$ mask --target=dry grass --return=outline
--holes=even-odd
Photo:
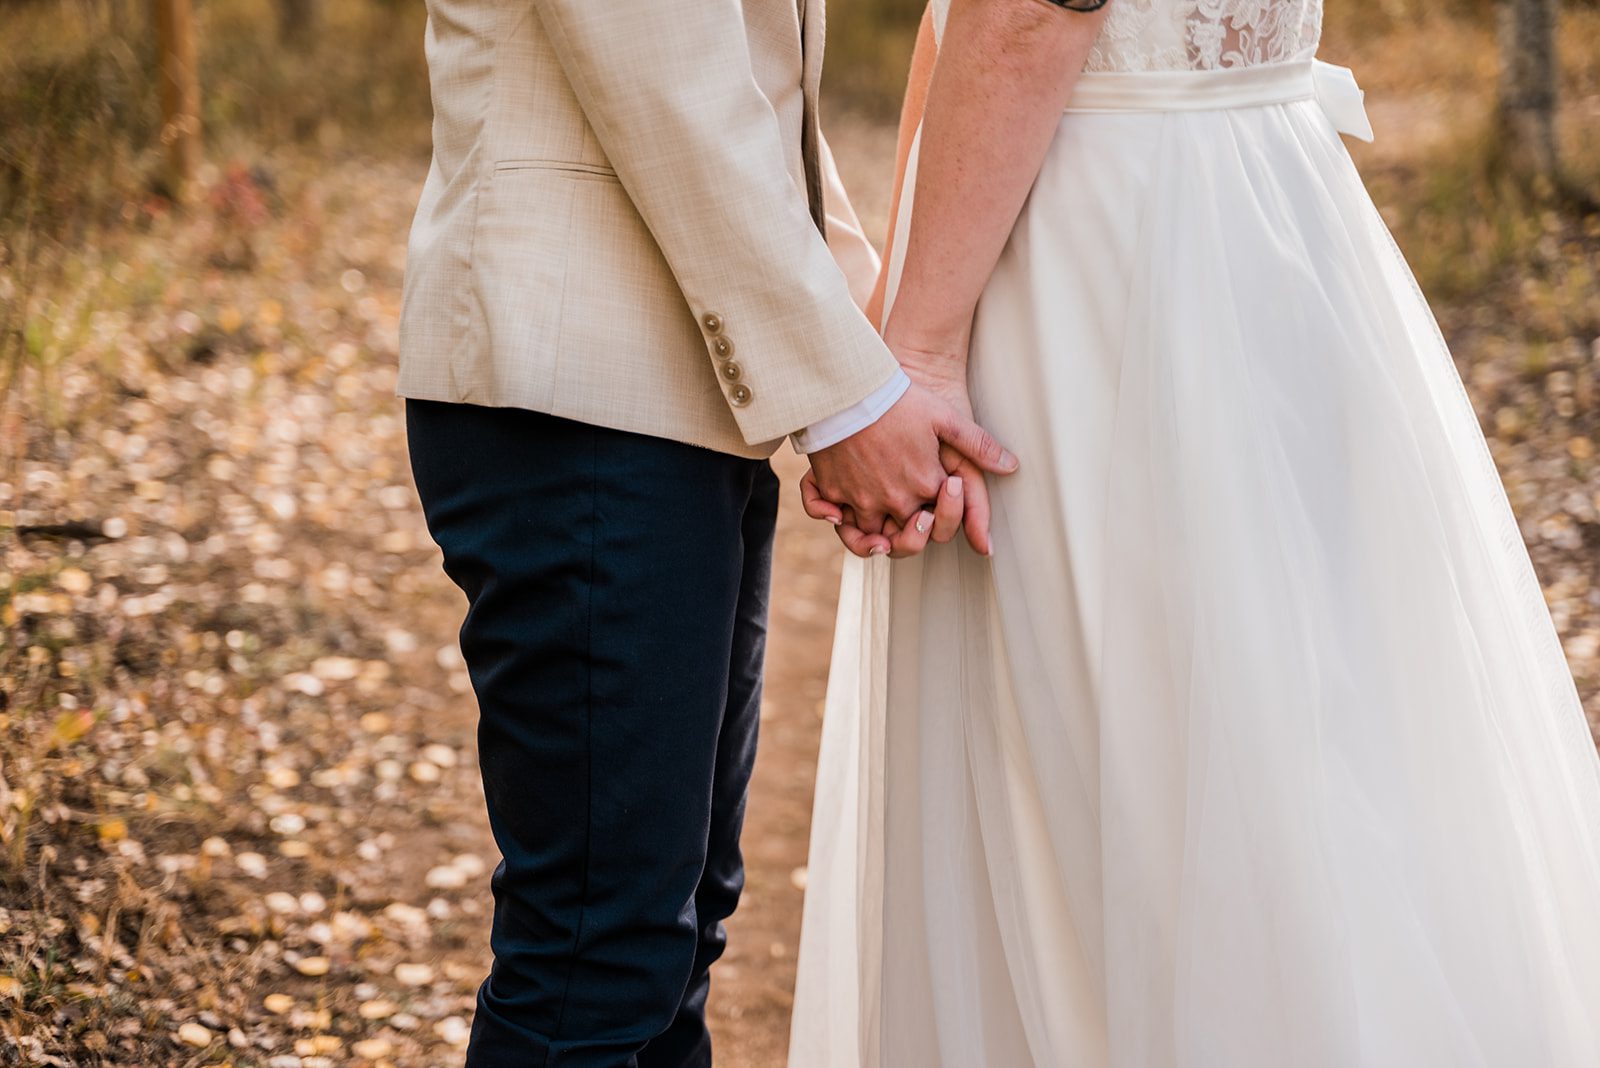
[[[50,290],[51,304],[87,309],[48,367],[29,364],[17,390],[47,400],[9,427],[16,462],[0,483],[0,1064],[99,1065],[437,1064],[457,1057],[481,968],[486,866],[462,667],[452,633],[459,609],[421,524],[405,465],[403,431],[394,395],[397,292],[417,166],[336,164],[304,157],[279,169],[279,190],[243,232],[225,222],[252,188],[246,175],[222,181],[197,211],[158,219],[82,269],[83,293]]]
[[[25,363],[50,360],[49,349],[73,346],[83,307],[59,307],[48,294],[86,292],[84,273],[96,270],[102,250],[130,231],[149,230],[172,209],[162,177],[152,37],[145,4],[130,0],[38,0],[0,7],[0,224],[0,403]],[[212,165],[204,177],[207,187],[224,183],[223,169],[273,168],[274,156],[309,144],[326,157],[367,151],[382,156],[427,150],[429,106],[423,53],[421,5],[387,0],[331,0],[319,4],[318,30],[303,47],[280,42],[273,0],[213,0],[198,6],[204,136]]]

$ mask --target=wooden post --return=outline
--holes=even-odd
[[[1498,21],[1502,69],[1499,86],[1498,112],[1501,153],[1513,172],[1529,179],[1554,179],[1557,175],[1559,163],[1555,124],[1557,101],[1557,73],[1556,42],[1557,0],[1499,0]]]
[[[316,0],[277,0],[280,41],[286,45],[302,50],[308,48],[315,38],[319,12]]]
[[[190,197],[200,161],[200,100],[192,0],[151,0],[158,50],[160,92],[163,121],[161,138],[167,152],[169,181],[175,198],[183,202]]]

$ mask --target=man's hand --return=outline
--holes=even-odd
[[[951,476],[946,479],[933,506],[919,511],[908,527],[902,529],[891,520],[880,535],[868,535],[844,521],[844,510],[822,497],[816,485],[814,471],[808,470],[801,480],[803,508],[811,518],[832,522],[840,539],[851,552],[863,557],[887,554],[899,558],[915,555],[924,550],[929,542],[948,543],[967,525],[969,541],[973,541],[977,530],[987,531],[987,505],[980,510],[969,509],[962,476]]]
[[[1004,475],[1017,470],[1017,460],[972,419],[969,411],[917,383],[876,423],[843,442],[812,454],[813,471],[808,488],[808,513],[835,521],[848,547],[862,556],[885,552],[912,553],[924,546],[941,511],[949,512],[950,504],[939,499],[948,494],[947,467],[961,469],[963,487],[969,496],[974,479],[981,489],[981,470]],[[838,506],[836,510],[819,507],[828,501]]]

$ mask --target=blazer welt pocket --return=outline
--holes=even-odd
[[[581,179],[616,182],[618,178],[614,170],[608,166],[569,161],[538,159],[498,160],[493,168],[496,173],[520,171],[545,171]]]

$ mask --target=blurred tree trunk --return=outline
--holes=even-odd
[[[318,13],[317,0],[277,0],[280,39],[283,43],[300,48],[307,46],[313,39],[317,23]]]
[[[1512,171],[1526,178],[1556,180],[1559,164],[1555,122],[1557,106],[1558,64],[1555,45],[1558,0],[1499,0],[1498,23],[1502,67],[1499,86],[1498,115],[1501,155]]]
[[[179,201],[188,198],[200,161],[200,104],[195,31],[191,0],[151,0],[158,47],[159,77],[163,122],[161,137],[167,151],[168,173],[172,196]]]

